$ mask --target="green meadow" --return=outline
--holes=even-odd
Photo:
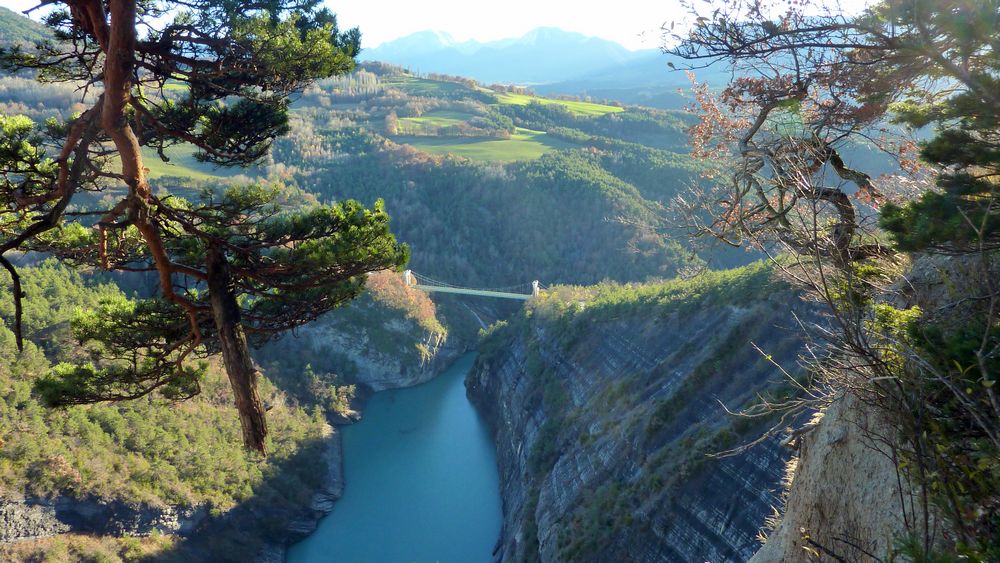
[[[463,112],[443,110],[435,110],[418,117],[399,118],[398,123],[398,127],[400,135],[415,135],[433,133],[435,129],[445,127],[461,124],[475,117],[473,114]]]
[[[527,105],[533,102],[540,103],[544,105],[562,105],[574,113],[579,115],[588,116],[599,116],[610,113],[624,112],[624,108],[615,106],[586,102],[551,99],[521,94],[507,93],[502,94],[497,94],[498,101],[502,104],[515,105]]]
[[[448,97],[449,94],[474,91],[461,83],[427,79],[403,75],[398,75],[385,78],[382,82],[385,86],[398,89],[409,95],[427,97]]]
[[[509,139],[498,139],[477,137],[403,136],[393,138],[395,142],[408,144],[428,153],[437,154],[452,154],[478,161],[505,161],[534,160],[553,150],[577,147],[573,144],[547,135],[543,132],[518,128],[515,134]]]
[[[240,172],[240,168],[222,168],[198,161],[193,156],[194,148],[187,144],[171,146],[163,151],[168,158],[170,162],[163,162],[154,149],[143,147],[143,162],[148,169],[150,178],[175,177],[197,180],[210,180],[230,177]]]

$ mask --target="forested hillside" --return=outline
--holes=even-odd
[[[468,285],[496,286],[529,281],[588,283],[609,280],[624,282],[668,277],[703,260],[661,234],[664,203],[697,178],[698,169],[685,154],[686,115],[569,99],[538,98],[518,88],[487,87],[458,77],[412,75],[398,68],[373,62],[346,76],[317,81],[293,103],[290,135],[277,140],[271,155],[260,165],[230,170],[197,160],[189,144],[143,151],[154,190],[196,198],[246,184],[266,184],[276,190],[276,204],[297,210],[353,198],[369,206],[383,198],[397,236],[412,249],[411,267],[434,277]],[[22,502],[95,502],[211,512],[251,527],[242,532],[214,523],[219,545],[172,546],[159,540],[102,543],[79,539],[21,543],[8,557],[29,558],[42,553],[128,559],[155,548],[172,553],[254,553],[264,540],[283,544],[289,520],[299,517],[323,478],[325,419],[345,420],[368,390],[424,381],[473,339],[482,322],[506,314],[506,305],[442,299],[440,314],[424,295],[402,287],[398,275],[386,272],[370,278],[371,295],[255,352],[266,378],[261,385],[273,431],[266,463],[241,450],[223,372],[215,360],[210,361],[197,398],[177,404],[156,394],[138,401],[50,410],[32,390],[40,379],[101,359],[100,344],[75,340],[70,326],[112,302],[122,306],[155,292],[150,275],[79,273],[33,255],[19,258],[24,288],[25,352],[14,349],[12,300],[0,300],[4,361],[0,365],[6,408],[0,415],[4,495],[18,512]],[[25,115],[36,123],[66,119],[94,102],[94,92],[23,75],[0,75],[0,111],[6,116]],[[69,210],[83,217],[105,202],[83,192]],[[263,522],[245,518],[264,503],[276,516]],[[139,532],[176,530],[169,525],[152,524]],[[178,86],[164,90],[167,99],[185,94]]]
[[[271,171],[322,199],[359,198],[365,202],[384,197],[400,238],[412,245],[412,267],[441,279],[470,284],[505,285],[534,278],[549,282],[595,282],[607,277],[621,281],[670,276],[691,260],[678,244],[666,241],[656,232],[664,203],[696,179],[696,169],[685,154],[685,114],[534,97],[515,91],[486,89],[471,81],[445,77],[419,78],[392,67],[372,64],[348,79],[321,82],[302,97],[292,135],[278,142]]]
[[[462,503],[498,491],[503,510],[494,510],[500,541],[458,547],[497,561],[683,560],[1000,561],[1000,288],[1000,128],[997,56],[1000,2],[882,0],[852,14],[835,2],[683,2],[680,26],[664,26],[665,58],[550,29],[485,48],[427,33],[382,50],[416,64],[447,55],[463,66],[553,82],[539,91],[369,61],[360,64],[361,30],[342,28],[322,0],[243,3],[226,0],[67,0],[42,3],[37,22],[0,10],[0,560],[277,561],[342,499],[346,474],[374,476],[362,503],[374,516],[353,544],[377,544],[380,532],[458,515],[452,505],[433,517],[432,503],[452,492]],[[372,393],[419,385],[471,350],[466,381],[410,411],[394,391],[378,396],[399,419],[380,427],[359,419]],[[433,481],[431,473],[484,445],[485,465],[500,472],[479,495]],[[342,463],[355,429],[378,429],[353,445],[380,454],[365,471]],[[410,435],[445,438],[428,459],[392,448],[388,436],[413,445]],[[420,490],[404,524],[386,525],[384,502]],[[686,92],[674,92],[690,75],[659,76],[668,63],[702,73]],[[321,530],[317,552],[340,557],[330,534]],[[535,281],[532,295],[485,292]],[[438,534],[415,525],[397,545]],[[438,286],[412,286],[409,267]],[[469,410],[442,423],[452,403]],[[454,428],[477,430],[459,445]],[[637,101],[690,111],[632,106]],[[480,427],[470,399],[491,428]]]
[[[27,19],[21,15],[5,7],[0,7],[0,43],[7,45],[24,45],[33,43],[49,36],[49,30],[38,23]]]
[[[222,182],[259,181],[279,182],[303,201],[329,202],[355,197],[367,205],[384,198],[397,237],[410,245],[412,269],[452,283],[490,287],[506,286],[538,279],[546,283],[592,283],[606,279],[629,281],[667,278],[710,257],[700,257],[664,235],[664,204],[698,180],[699,167],[686,154],[686,129],[692,123],[688,114],[564,99],[537,98],[518,88],[488,88],[468,79],[447,76],[419,77],[393,66],[369,63],[347,76],[318,81],[293,105],[291,134],[278,140],[266,164],[248,169],[219,169],[194,161],[181,145],[168,151],[169,163],[148,154],[147,162],[157,183],[178,190],[196,190]],[[447,298],[440,300],[457,338],[473,338],[479,327],[467,313],[467,306]],[[471,303],[487,318],[495,318],[494,303]],[[11,98],[31,107],[34,100]]]
[[[202,384],[202,393],[194,400],[175,404],[162,398],[61,409],[49,409],[32,390],[33,384],[52,369],[90,361],[96,350],[72,339],[69,326],[81,312],[94,309],[102,302],[128,300],[108,276],[82,275],[50,261],[28,263],[22,270],[27,298],[25,302],[27,344],[23,353],[16,350],[13,332],[0,325],[0,495],[5,499],[61,498],[92,499],[155,508],[170,506],[202,507],[206,513],[220,514],[252,498],[267,498],[298,511],[318,485],[324,447],[320,439],[329,432],[322,411],[290,400],[287,395],[266,381],[263,391],[271,407],[274,455],[266,462],[245,453],[239,442],[239,425],[231,415],[228,383],[215,361]],[[10,302],[0,303],[0,314],[5,320],[13,317]],[[16,527],[3,530],[4,541],[20,539]],[[104,546],[80,557],[97,557],[100,552],[117,548]],[[300,460],[299,471],[286,463],[294,458]],[[9,284],[9,276],[3,275],[4,285]]]
[[[278,140],[268,166],[229,171],[195,161],[182,145],[166,151],[167,163],[151,152],[146,157],[152,177],[175,190],[249,178],[276,180],[321,201],[356,198],[367,204],[384,198],[400,239],[412,245],[413,267],[437,278],[472,284],[507,285],[536,278],[546,282],[591,283],[609,277],[621,282],[671,276],[692,259],[677,243],[666,241],[656,229],[662,226],[663,204],[698,179],[696,165],[686,157],[686,129],[691,120],[684,113],[533,97],[518,91],[494,91],[456,77],[418,78],[392,66],[370,65],[347,77],[324,80],[306,91],[294,107],[291,135]],[[29,86],[28,78],[0,77],[0,105],[7,114],[25,114],[37,121],[71,112],[79,95],[64,85]]]

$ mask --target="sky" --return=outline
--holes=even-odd
[[[343,28],[360,27],[363,48],[373,48],[384,42],[419,31],[432,30],[445,32],[460,41],[474,39],[481,42],[518,37],[537,27],[555,27],[615,41],[630,49],[657,48],[661,44],[661,25],[681,16],[679,0],[506,0],[502,2],[488,2],[480,0],[425,0],[418,2],[411,0],[326,0],[326,5],[337,14]],[[38,0],[0,0],[0,5],[21,12],[37,4]],[[866,0],[840,0],[848,7],[861,5]]]
[[[385,41],[423,30],[444,31],[461,41],[472,39],[482,42],[521,36],[537,27],[555,27],[615,41],[631,49],[654,48],[659,45],[660,26],[677,12],[677,3],[672,0],[617,0],[613,2],[588,0],[506,0],[500,3],[470,0],[425,0],[420,2],[391,0],[362,0],[343,3],[327,2],[345,27],[357,26],[362,30],[363,46],[371,48]]]

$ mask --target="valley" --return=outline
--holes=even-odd
[[[370,47],[318,2],[243,7],[214,0],[81,2],[30,20],[0,6],[0,452],[0,560],[128,562],[521,561],[992,561],[999,555],[996,372],[999,367],[996,107],[987,95],[996,81],[994,8],[889,0],[855,14],[723,10],[698,18],[665,49],[629,50],[615,42],[546,26],[499,41],[460,40],[425,30]],[[511,299],[437,291],[433,287],[520,292]],[[975,11],[982,30],[946,15]],[[924,85],[944,76],[955,88],[941,93]],[[886,26],[909,41],[885,41]],[[841,31],[864,47],[843,47]]]
[[[158,189],[193,194],[220,184],[268,181],[282,186],[284,201],[295,206],[353,197],[367,203],[384,198],[398,236],[412,247],[411,266],[455,283],[494,287],[534,276],[549,283],[589,283],[611,279],[626,282],[670,277],[680,268],[703,262],[654,233],[665,202],[696,175],[696,166],[683,155],[687,117],[682,113],[534,96],[518,88],[496,91],[459,77],[419,77],[394,66],[375,64],[307,89],[293,107],[290,136],[278,140],[268,161],[246,169],[219,168],[196,160],[190,144],[167,148],[165,163],[151,150],[146,153],[150,177]],[[250,489],[228,500],[167,499],[167,505],[207,511],[166,546],[144,541],[142,549],[159,550],[159,560],[242,555],[280,558],[284,548],[315,528],[319,517],[337,507],[342,487],[351,488],[350,469],[343,484],[339,474],[340,452],[342,428],[331,434],[316,417],[321,411],[338,425],[365,416],[372,392],[420,384],[442,371],[464,351],[478,348],[480,328],[516,313],[516,306],[508,302],[437,294],[430,298],[402,287],[397,275],[382,274],[369,278],[370,295],[294,334],[263,346],[254,356],[278,394],[268,400],[307,416],[307,430],[288,434],[279,426],[275,446],[291,457],[276,454]],[[22,551],[88,550],[75,540],[45,539],[56,530],[90,532],[86,527],[60,526],[23,532],[37,544],[20,541]],[[270,503],[269,486],[288,499],[267,509],[275,515],[264,524],[251,515]],[[166,466],[184,483],[199,483],[197,475],[167,459]],[[129,291],[147,292],[145,280],[126,276],[118,282]],[[101,502],[131,499],[118,492],[86,493]],[[37,107],[36,120],[58,114],[56,103]],[[181,529],[153,523],[136,531],[176,533]],[[47,491],[28,487],[29,503],[60,490]],[[85,453],[74,450],[68,465],[81,469]],[[23,89],[3,103],[32,103]],[[287,463],[295,463],[304,473],[291,481]],[[88,549],[112,553],[121,548],[112,543]],[[217,539],[211,547],[202,540],[210,529]],[[41,267],[35,258],[24,257],[25,267]],[[41,367],[18,376],[30,380]],[[81,493],[62,493],[68,500]]]

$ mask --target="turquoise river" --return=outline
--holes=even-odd
[[[320,522],[316,532],[289,550],[288,563],[488,562],[499,535],[502,518],[494,446],[487,428],[465,395],[464,379],[476,357],[468,353],[443,373],[421,386],[378,393],[366,405],[361,422],[343,428],[345,491],[331,513]]]

